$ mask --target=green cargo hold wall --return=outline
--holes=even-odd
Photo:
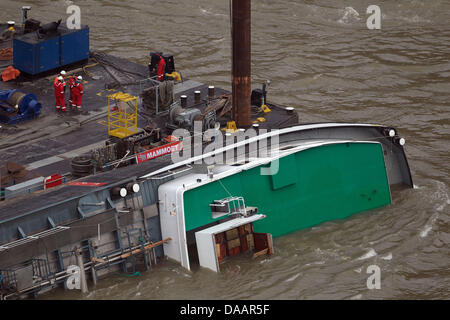
[[[257,206],[260,213],[265,214],[266,218],[253,224],[255,231],[271,233],[275,237],[304,228],[310,227],[326,221],[345,218],[352,214],[390,204],[391,200],[382,147],[376,143],[343,143],[315,147],[280,158],[278,174],[272,175],[260,175],[260,166],[233,175],[210,183],[185,192],[184,197],[185,222],[187,231],[215,221],[212,217],[209,205],[212,201],[228,197],[230,192],[232,196],[243,196],[247,206]]]

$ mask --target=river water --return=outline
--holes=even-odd
[[[169,261],[162,262],[152,271],[133,278],[118,274],[100,281],[87,295],[59,290],[41,296],[46,299],[388,299],[450,299],[450,217],[449,213],[450,87],[450,0],[402,0],[381,2],[381,30],[368,30],[366,8],[374,1],[358,0],[278,0],[253,0],[252,5],[252,81],[255,88],[264,80],[271,80],[268,101],[295,107],[299,110],[301,121],[337,121],[386,124],[395,127],[407,142],[405,147],[415,186],[412,190],[393,190],[393,203],[388,207],[355,215],[345,220],[329,222],[274,239],[275,253],[271,258],[249,259],[240,256],[226,263],[220,275],[201,269],[191,273]],[[147,63],[148,52],[157,50],[174,54],[177,69],[187,78],[230,89],[231,65],[229,2],[224,0],[147,1],[85,0],[76,2],[81,8],[82,23],[91,27],[91,49],[103,51],[141,63]],[[71,1],[30,0],[25,3],[33,6],[30,16],[42,21],[51,21],[67,16],[65,12]],[[11,0],[1,0],[0,20],[20,20],[21,3]],[[378,265],[381,272],[381,289],[368,290],[367,285],[369,265]]]

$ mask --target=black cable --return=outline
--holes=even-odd
[[[108,60],[107,61],[106,54],[102,53],[93,52],[92,54],[95,59],[100,60],[99,63],[107,65],[112,67],[117,70],[127,74],[133,74],[141,77],[144,76],[140,73],[139,73],[124,69],[118,66],[112,62]]]

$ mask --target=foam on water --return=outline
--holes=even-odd
[[[380,259],[387,260],[392,260],[393,255],[391,254],[393,253],[390,253],[385,256],[379,258],[382,258]]]
[[[337,21],[340,23],[347,24],[352,22],[361,20],[361,19],[358,12],[352,7],[346,7],[344,10],[343,16]]]
[[[301,275],[301,273],[299,273],[295,275],[286,280],[285,281],[285,282],[289,282],[293,281]]]
[[[438,217],[438,213],[434,213],[436,214],[433,214],[429,221],[424,227],[420,233],[420,237],[423,238],[427,237],[428,233],[432,230],[433,225],[437,219]]]
[[[357,259],[358,260],[363,260],[368,259],[377,255],[376,251],[372,248],[367,252],[367,253]]]

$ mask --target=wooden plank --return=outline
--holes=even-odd
[[[272,255],[274,250],[273,249],[273,245],[272,234],[268,233],[267,234],[268,251],[268,254],[271,255]]]
[[[100,263],[104,263],[107,262],[103,259],[97,258],[95,257],[91,257],[91,261],[93,262]]]
[[[215,239],[216,243],[221,243],[219,244],[226,243],[225,234],[224,232],[220,233],[215,235]]]
[[[225,230],[226,238],[227,241],[235,239],[239,237],[239,235],[238,228],[234,228],[226,231]]]
[[[149,251],[148,250],[167,242],[172,239],[170,237],[165,239],[154,243],[146,246],[144,247],[145,251]],[[131,253],[129,252],[121,255],[120,257],[123,259],[124,259],[130,256],[131,255],[137,254],[142,252],[142,249],[136,249],[131,252]]]
[[[245,252],[249,249],[248,248],[247,236],[241,236],[240,241],[241,252]]]
[[[254,250],[255,246],[254,240],[253,233],[251,233],[246,236],[247,240],[247,245],[250,250]]]
[[[255,253],[254,252],[253,258],[256,258],[257,257],[268,253],[268,248],[267,248],[265,249],[264,249]]]
[[[240,243],[240,238],[238,238],[231,240],[227,241],[227,245],[228,249],[230,249],[240,246],[241,242]]]

